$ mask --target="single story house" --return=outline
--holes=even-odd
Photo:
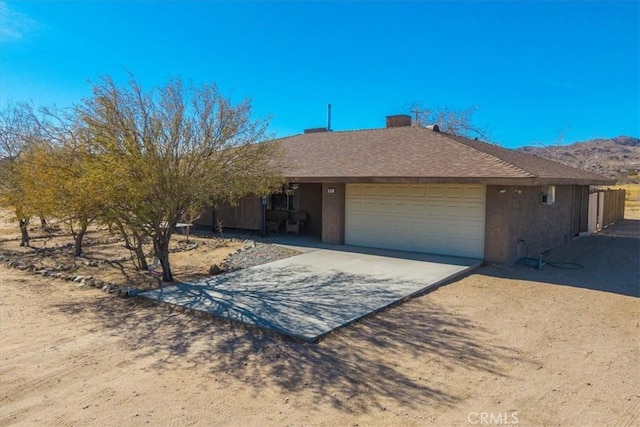
[[[532,257],[587,232],[589,186],[613,183],[605,177],[540,158],[479,141],[440,132],[437,127],[412,126],[410,115],[387,116],[387,128],[336,132],[320,128],[279,140],[287,159],[286,182],[283,192],[266,198],[248,197],[235,206],[223,206],[215,211],[215,216],[223,221],[224,226],[258,230],[264,226],[264,218],[280,211],[304,211],[308,216],[302,232],[329,243],[478,258],[491,262],[512,264],[526,255]],[[201,224],[215,224],[210,213],[202,217]]]

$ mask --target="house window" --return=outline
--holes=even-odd
[[[293,198],[285,193],[276,193],[271,195],[269,204],[267,207],[274,210],[293,210]]]
[[[544,204],[550,205],[554,203],[555,201],[555,186],[553,185],[549,185],[545,186],[541,186],[541,203]]]
[[[293,184],[294,185],[289,185],[283,186],[282,191],[277,193],[273,193],[269,198],[267,205],[267,209],[278,210],[287,210],[291,211],[297,209],[298,201],[298,196],[297,185]]]

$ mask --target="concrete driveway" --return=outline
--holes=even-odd
[[[468,272],[481,264],[481,260],[379,250],[368,250],[364,253],[344,250],[341,246],[342,250],[315,249],[297,256],[258,266],[218,276],[196,283],[185,283],[144,292],[140,296],[253,325],[307,341],[316,341],[329,332],[398,302],[407,297],[418,294]]]

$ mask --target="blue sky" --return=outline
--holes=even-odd
[[[401,2],[326,1],[304,2],[255,2],[83,1],[66,2],[4,1],[0,1],[0,106],[30,99],[34,104],[66,106],[90,95],[91,83],[108,74],[124,84],[132,73],[145,89],[159,86],[173,76],[197,83],[215,82],[224,93],[237,100],[251,96],[256,117],[271,117],[270,130],[279,136],[299,133],[305,128],[326,126],[326,103],[332,103],[332,129],[341,130],[384,127],[385,115],[409,113],[411,103],[457,108],[478,107],[474,122],[487,128],[491,140],[505,146],[566,143],[598,137],[640,136],[640,1],[496,2],[413,1]]]

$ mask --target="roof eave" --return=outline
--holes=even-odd
[[[401,184],[414,183],[423,184],[436,183],[441,184],[445,183],[452,184],[473,184],[496,185],[520,185],[524,186],[547,185],[613,185],[617,181],[605,178],[589,179],[582,178],[522,177],[414,177],[396,177],[374,176],[360,176],[356,177],[344,176],[290,176],[285,178],[288,182],[295,183],[394,183]]]

